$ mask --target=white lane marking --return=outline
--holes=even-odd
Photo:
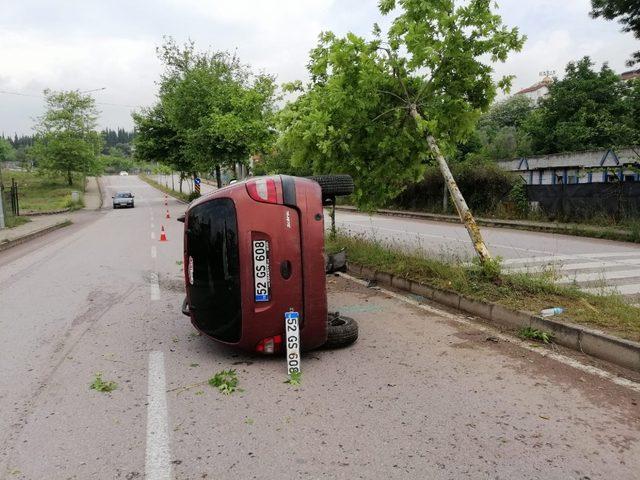
[[[513,259],[507,259],[503,260],[502,265],[508,265],[522,263],[530,263],[553,262],[572,260],[578,260],[587,258],[590,259],[606,258],[625,257],[640,257],[640,250],[636,252],[601,252],[567,255],[560,255],[540,257],[519,258]]]
[[[589,365],[585,365],[571,358],[564,356],[552,351],[541,348],[532,347],[528,343],[507,335],[501,333],[497,330],[465,319],[458,315],[453,314],[422,303],[392,291],[380,287],[376,287],[383,293],[404,302],[412,305],[418,308],[449,319],[461,324],[469,326],[498,338],[506,342],[509,342],[527,350],[559,362],[574,368],[610,381],[618,385],[635,391],[640,393],[640,383],[635,382],[618,376],[611,373]],[[363,286],[367,286],[368,282],[359,279],[347,274],[341,273],[340,275]]]
[[[155,229],[155,226],[153,222],[150,224],[152,230]]]
[[[612,271],[607,271],[592,273],[585,273],[564,277],[556,283],[562,284],[580,283],[603,280],[612,280],[630,278],[640,277],[640,269],[636,269],[632,270]]]
[[[151,232],[151,239],[154,240],[155,238],[155,233],[153,232]]]
[[[600,287],[586,288],[582,289],[583,291],[594,294],[599,295],[617,294],[624,295],[631,295],[635,294],[640,293],[640,284],[635,284],[613,285],[604,287]]]
[[[155,259],[157,256],[157,250],[156,246],[151,246],[151,257]]]
[[[601,268],[620,267],[630,265],[640,265],[640,258],[635,259],[629,259],[619,262],[612,261],[606,262],[587,262],[563,264],[561,263],[554,266],[560,271],[581,270]],[[545,267],[543,266],[523,266],[525,267],[509,268],[508,272],[530,272]]]
[[[163,352],[159,351],[151,351],[149,355],[148,390],[147,399],[148,406],[147,417],[146,457],[145,464],[145,479],[150,480],[170,480],[172,476],[170,457],[168,419],[167,401],[166,394],[166,383]]]
[[[158,274],[156,273],[151,273],[150,278],[150,294],[151,300],[155,301],[160,299],[160,294],[159,281]]]

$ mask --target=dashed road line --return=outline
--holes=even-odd
[[[635,382],[618,376],[606,371],[589,365],[585,365],[575,360],[552,351],[534,347],[525,342],[510,336],[501,333],[497,330],[468,320],[459,315],[455,315],[412,299],[403,295],[380,287],[375,287],[385,294],[423,310],[428,312],[454,321],[461,324],[466,325],[487,333],[502,340],[519,346],[529,351],[545,357],[553,359],[563,364],[610,381],[618,385],[640,393],[640,383]],[[341,273],[340,275],[363,286],[367,286],[368,282],[359,279],[347,274]]]
[[[150,278],[150,294],[151,300],[156,301],[160,299],[160,294],[159,281],[158,274],[154,272],[155,273],[151,273]]]
[[[156,246],[151,246],[151,257],[155,259],[156,257],[157,259],[157,250]]]
[[[149,355],[147,403],[148,403],[147,416],[146,456],[145,461],[145,479],[150,480],[170,480],[172,476],[170,457],[167,401],[166,392],[166,382],[163,353],[159,351],[152,351]]]
[[[151,239],[154,240],[155,238],[155,232],[152,231],[151,234]]]

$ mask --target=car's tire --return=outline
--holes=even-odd
[[[131,208],[134,208],[134,203],[132,203],[131,206]]]
[[[326,343],[324,344],[324,348],[338,348],[345,347],[354,343],[358,337],[358,325],[356,321],[349,317],[343,316],[338,313],[329,313],[328,320],[328,334]]]
[[[117,208],[116,204],[113,204],[113,209],[116,209]]]
[[[348,196],[354,192],[354,183],[352,177],[349,175],[339,174],[341,175],[322,175],[307,177],[315,181],[321,186],[323,197]]]

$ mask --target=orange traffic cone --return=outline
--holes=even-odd
[[[166,214],[166,218],[169,219],[170,219],[170,213],[168,209],[167,208]]]
[[[165,230],[163,225],[161,228],[160,238],[159,241],[164,242],[168,241],[166,235]]]

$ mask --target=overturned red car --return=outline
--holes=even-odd
[[[182,309],[199,331],[215,340],[246,350],[264,353],[276,353],[284,350],[285,313],[298,312],[300,320],[300,344],[305,351],[326,345],[341,346],[357,340],[357,324],[351,319],[327,312],[326,273],[328,262],[324,250],[324,222],[323,205],[334,202],[336,196],[353,193],[353,182],[349,176],[339,175],[306,178],[278,175],[253,178],[218,190],[191,203],[184,216],[184,268],[186,296]]]

